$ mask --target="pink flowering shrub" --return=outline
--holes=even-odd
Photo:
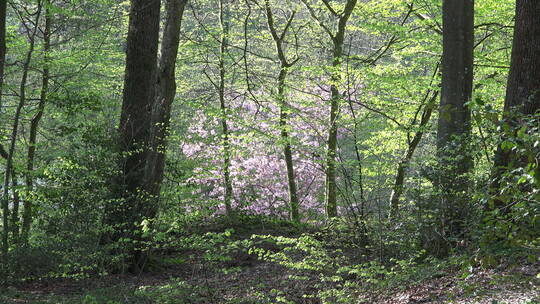
[[[231,136],[232,155],[231,162],[231,174],[233,183],[234,207],[247,212],[285,217],[288,215],[288,193],[287,178],[279,127],[279,107],[273,102],[255,102],[229,92],[227,99],[231,110],[227,118]],[[324,171],[323,166],[327,116],[327,106],[324,100],[328,92],[321,91],[321,100],[304,102],[296,102],[291,105],[290,122],[290,134],[293,152],[294,165],[301,213],[304,218],[313,218],[324,213]],[[222,133],[219,117],[200,110],[194,114],[188,130],[188,134],[182,145],[182,151],[186,157],[198,159],[200,165],[194,171],[188,182],[197,185],[196,193],[209,201],[218,202],[215,213],[224,213],[224,207],[222,203],[224,197]]]

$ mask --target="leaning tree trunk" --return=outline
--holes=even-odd
[[[394,219],[398,214],[400,207],[400,199],[403,192],[406,174],[415,151],[422,138],[436,104],[437,99],[439,95],[439,90],[433,91],[431,88],[439,72],[439,67],[440,63],[437,63],[430,82],[430,87],[424,95],[423,101],[417,113],[419,112],[424,103],[425,104],[418,127],[419,130],[415,133],[413,139],[408,141],[408,147],[406,152],[399,162],[390,198],[390,219]],[[411,134],[407,134],[407,138],[409,138]],[[416,116],[412,121],[416,121]]]
[[[151,149],[145,170],[146,188],[147,193],[158,202],[163,178],[167,145],[167,137],[169,132],[171,108],[176,92],[175,68],[180,38],[180,31],[184,10],[187,0],[167,0],[167,14],[161,47],[161,52],[158,65],[157,76],[156,96],[154,102],[152,113],[151,134]]]
[[[534,0],[518,0],[516,6],[516,14],[510,72],[508,78],[503,117],[503,123],[507,124],[513,129],[519,127],[521,123],[518,116],[527,116],[536,114],[540,109],[540,1]],[[512,150],[504,150],[499,146],[494,156],[493,180],[490,191],[494,198],[499,191],[501,178],[507,172],[517,167],[523,167],[527,163]],[[495,199],[493,207],[504,208],[506,203],[499,199]],[[536,159],[537,165],[540,160]]]
[[[326,172],[325,189],[326,187],[325,202],[326,214],[329,219],[337,216],[337,195],[336,172],[337,139],[337,122],[341,95],[337,86],[341,77],[340,76],[340,71],[334,71],[332,77],[330,105],[329,127],[327,141]],[[337,70],[341,65],[341,60],[343,45],[343,40],[334,42],[334,58],[332,67]]]
[[[145,173],[146,163],[150,149],[150,136],[152,107],[155,95],[160,13],[160,0],[131,0],[131,4],[127,42],[127,50],[122,107],[119,128],[120,173],[113,185],[113,191],[118,201],[107,206],[105,223],[112,226],[114,232],[104,235],[104,242],[108,243],[117,241],[121,238],[128,238],[136,241],[141,240],[139,227],[144,218],[152,218],[156,212],[156,205],[150,200],[145,192]],[[127,248],[129,259],[127,263],[131,271],[140,272],[146,261],[145,251],[141,249]]]
[[[409,142],[407,150],[403,158],[399,161],[396,175],[390,199],[390,219],[395,219],[398,214],[400,207],[400,199],[404,189],[406,172],[409,167],[414,154],[422,138],[426,128],[430,120],[439,92],[435,91],[431,96],[424,108],[418,128],[419,129],[415,134],[412,140]],[[429,90],[427,94],[431,94],[431,90]],[[426,95],[427,98],[430,95]]]

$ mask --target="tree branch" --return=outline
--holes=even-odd
[[[314,20],[318,22],[319,25],[331,38],[333,41],[335,38],[335,37],[331,30],[318,18],[315,12],[311,6],[311,5],[308,4],[307,0],[301,0],[308,10],[311,16]]]

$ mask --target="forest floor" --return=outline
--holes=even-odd
[[[145,304],[193,304],[336,303],[513,303],[540,304],[540,262],[522,262],[504,263],[493,269],[471,266],[467,272],[450,265],[442,267],[429,266],[411,268],[406,271],[421,271],[421,275],[400,275],[393,279],[386,279],[382,276],[373,284],[363,284],[370,275],[340,277],[334,280],[334,275],[292,263],[281,263],[274,259],[263,258],[243,249],[238,244],[252,239],[251,234],[282,236],[293,239],[316,231],[301,233],[290,227],[229,227],[218,225],[206,227],[214,239],[206,240],[209,247],[203,252],[204,244],[162,255],[149,272],[137,276],[129,275],[110,275],[98,278],[79,280],[68,279],[42,280],[13,285],[0,290],[0,304],[33,303],[118,304],[122,303]],[[281,247],[269,243],[264,246],[270,252],[289,252]],[[208,248],[213,246],[227,254],[209,254]],[[291,253],[300,260],[310,258]],[[331,248],[338,251],[347,251],[347,248]],[[225,240],[220,232],[226,231]],[[232,243],[224,247],[219,244]],[[325,258],[320,256],[324,264]]]

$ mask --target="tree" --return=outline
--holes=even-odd
[[[403,192],[406,173],[415,151],[421,140],[426,130],[425,130],[430,120],[433,111],[436,105],[436,101],[439,94],[438,90],[433,91],[430,87],[423,98],[423,105],[425,102],[418,127],[418,131],[413,135],[412,140],[408,140],[408,145],[406,153],[399,162],[397,171],[392,189],[390,200],[390,218],[394,218],[397,216],[399,209],[400,198]],[[434,72],[431,85],[439,70],[437,65]],[[407,138],[411,138],[409,134]],[[417,113],[421,112],[418,109]],[[414,120],[416,120],[415,116]]]
[[[19,206],[20,208],[20,197],[18,189],[18,179],[16,170],[13,169],[11,174],[12,184],[12,189],[13,204],[11,212],[11,220],[10,227],[13,240],[16,244],[19,241],[20,231]]]
[[[289,198],[290,217],[294,221],[300,221],[299,209],[299,203],[296,184],[291,144],[289,136],[289,125],[288,118],[290,109],[286,99],[286,82],[288,71],[298,60],[298,58],[290,62],[286,57],[284,48],[283,41],[291,24],[294,19],[296,12],[292,12],[280,34],[277,32],[274,20],[274,16],[270,5],[269,0],[265,0],[265,7],[268,26],[272,37],[274,41],[276,50],[280,64],[280,71],[278,77],[278,89],[277,98],[279,102],[280,112],[279,127],[280,125],[280,134],[283,146],[283,152],[287,173],[287,179]]]
[[[325,186],[326,190],[325,199],[326,214],[328,218],[337,217],[337,195],[336,172],[337,139],[338,121],[338,116],[340,105],[342,98],[339,88],[342,79],[340,69],[342,65],[343,58],[343,48],[347,23],[356,5],[357,0],[347,0],[343,9],[341,12],[335,10],[328,1],[323,0],[326,10],[335,18],[337,18],[337,29],[334,33],[316,14],[314,9],[307,0],[301,0],[309,11],[311,16],[329,36],[332,42],[332,61],[331,59],[332,71],[330,81],[331,96],[330,99],[329,128],[326,145],[327,145],[326,152],[325,169],[326,179]]]
[[[45,23],[43,31],[43,41],[44,63],[39,101],[37,111],[30,123],[29,138],[27,154],[26,190],[29,192],[33,191],[34,185],[34,179],[33,175],[35,159],[37,139],[37,134],[40,122],[43,116],[48,95],[49,87],[50,70],[49,66],[49,59],[51,31],[51,25],[52,19],[50,9],[49,7],[51,4],[50,0],[45,0],[44,7]],[[22,230],[22,240],[27,241],[32,219],[32,203],[28,198],[24,202],[24,208]]]
[[[158,65],[156,94],[152,111],[151,134],[151,150],[148,155],[148,159],[146,163],[145,173],[146,187],[148,194],[157,199],[159,197],[164,171],[167,146],[167,138],[169,131],[171,108],[176,92],[176,85],[175,70],[180,38],[180,32],[184,10],[187,0],[167,0],[167,13],[165,26],[162,39],[160,56]]]
[[[150,133],[155,92],[160,12],[160,0],[132,0],[130,10],[125,73],[124,79],[123,100],[119,128],[119,150],[121,154],[120,167],[120,174],[115,182],[113,190],[119,201],[109,208],[106,222],[118,231],[107,237],[109,242],[119,240],[122,236],[136,240],[140,238],[137,231],[144,218],[152,218],[156,212],[156,205],[147,197],[145,174],[146,163],[150,149]],[[130,257],[129,265],[133,271],[139,271],[146,260],[145,252],[131,248],[129,253]]]
[[[516,4],[516,12],[513,43],[512,48],[510,71],[508,78],[502,123],[513,129],[524,127],[525,117],[537,114],[540,109],[540,18],[540,2],[533,0],[518,0]],[[519,155],[512,149],[503,149],[502,145],[499,145],[494,157],[494,165],[492,175],[493,181],[491,187],[491,194],[495,196],[500,192],[501,180],[504,174],[515,168],[526,166],[529,160]],[[505,208],[503,200],[495,198],[494,207]],[[536,152],[536,169],[538,173],[538,156]]]
[[[442,194],[445,215],[442,220],[449,222],[444,226],[449,227],[449,231],[453,236],[462,233],[458,223],[462,218],[465,200],[462,196],[467,187],[466,174],[472,169],[472,159],[468,151],[467,142],[471,132],[470,120],[471,114],[467,104],[470,100],[472,93],[473,70],[474,22],[474,0],[444,0],[443,5],[443,47],[441,97],[440,101],[437,138],[437,155],[440,166],[440,175],[436,183]]]
[[[221,31],[219,59],[219,77],[218,90],[221,114],[222,141],[223,151],[223,174],[225,191],[224,202],[227,214],[230,215],[232,211],[233,189],[231,177],[231,146],[228,122],[227,121],[228,109],[225,98],[225,78],[226,74],[225,59],[228,44],[229,28],[229,22],[228,9],[225,4],[225,0],[219,0],[219,19]]]
[[[8,205],[9,197],[9,186],[12,174],[14,156],[17,140],[19,133],[19,126],[23,108],[27,101],[26,93],[30,69],[30,65],[35,48],[36,37],[39,26],[38,26],[42,11],[44,1],[38,0],[36,10],[34,14],[35,18],[32,22],[23,23],[28,36],[29,46],[23,62],[22,73],[20,82],[18,95],[19,99],[16,107],[10,136],[9,146],[7,152],[6,164],[5,168],[2,198],[3,214],[3,252],[7,255],[9,247],[8,241],[9,231],[9,225],[8,221],[9,215],[9,209]],[[33,23],[33,27],[30,26]]]
[[[7,4],[7,0],[0,0],[0,110],[2,107],[2,88],[4,81],[5,57],[6,59],[6,26]]]
[[[7,0],[0,0],[0,110],[2,107],[2,90],[4,78],[4,73],[6,53],[6,22],[7,4]],[[7,255],[8,245],[8,219],[9,209],[8,202],[2,199],[3,223],[3,228],[2,249],[3,253]],[[3,158],[8,159],[8,154],[4,147],[0,144],[0,154]]]

